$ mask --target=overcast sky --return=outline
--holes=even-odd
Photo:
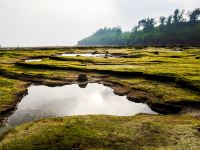
[[[167,16],[173,12],[177,8],[189,10],[200,7],[200,0],[0,0],[0,44],[3,46],[48,46],[75,45],[77,41],[93,33],[98,29],[102,27],[108,27],[121,26],[123,30],[131,30],[134,25],[141,19],[148,17],[152,17],[157,18],[162,15]]]

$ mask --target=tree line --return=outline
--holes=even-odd
[[[132,31],[128,32],[123,32],[121,27],[107,28],[106,27],[98,30],[92,35],[78,42],[78,45],[86,46],[105,45],[127,45],[150,46],[200,46],[200,7],[194,10],[186,13],[185,10],[176,9],[173,14],[166,17],[162,15],[157,22],[154,18],[148,18],[140,20],[137,25],[133,27]]]

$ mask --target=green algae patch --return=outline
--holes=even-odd
[[[124,117],[102,116],[80,116],[50,119],[47,119],[23,125],[11,130],[2,140],[0,144],[0,148],[5,150],[16,149],[131,149],[135,150],[140,149],[190,149],[197,150],[200,146],[199,139],[200,141],[200,134],[199,129],[200,121],[196,118],[192,116],[160,116],[140,115],[132,117]]]

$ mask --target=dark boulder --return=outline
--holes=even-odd
[[[196,56],[198,57],[195,57],[195,59],[200,59],[200,56]]]
[[[88,78],[86,74],[80,74],[78,77],[78,81],[81,82],[89,81],[88,80]]]

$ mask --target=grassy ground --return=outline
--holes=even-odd
[[[7,110],[8,109],[12,109],[14,104],[14,106],[15,106],[17,102],[17,101],[21,100],[19,99],[24,93],[25,91],[26,93],[26,83],[22,81],[16,80],[0,77],[0,111],[1,113]]]
[[[101,116],[82,116],[51,119],[47,119],[33,123],[30,123],[13,129],[1,142],[0,147],[2,150],[21,149],[91,149],[127,149],[136,150],[141,149],[152,150],[171,149],[183,150],[185,149],[198,150],[200,146],[199,139],[200,141],[200,123],[199,119],[189,116],[161,116],[139,115],[134,117],[123,117]]]
[[[53,58],[55,60],[49,59],[45,59],[41,62],[25,63],[20,63],[30,67],[38,67],[59,69],[68,70],[90,71],[102,73],[106,72],[115,73],[120,72],[118,73],[123,73],[132,74],[140,72],[146,75],[160,75],[169,77],[173,77],[176,80],[180,79],[189,82],[193,85],[200,89],[200,78],[199,80],[200,72],[200,60],[195,58],[196,55],[200,55],[199,50],[187,50],[183,52],[164,52],[161,49],[158,55],[152,52],[156,52],[152,50],[138,51],[132,53],[143,54],[144,56],[140,58],[98,58],[76,57],[61,57]]]
[[[72,83],[76,82],[79,74],[86,72],[91,82],[97,80],[114,89],[114,92],[120,95],[125,95],[133,101],[147,99],[147,103],[152,107],[162,109],[174,109],[174,107],[182,108],[189,107],[199,107],[200,101],[200,59],[196,58],[200,55],[200,49],[188,49],[181,52],[175,52],[174,49],[150,48],[135,50],[131,48],[115,49],[117,48],[95,48],[77,49],[48,50],[28,50],[0,51],[0,112],[3,113],[4,111],[9,110],[16,106],[16,102],[26,93],[26,86],[28,83],[41,84],[52,86]],[[157,115],[153,116],[147,115],[139,115],[131,117],[93,116],[65,117],[67,118],[48,119],[24,125],[11,130],[2,140],[0,145],[0,149],[98,149],[190,149],[194,150],[199,149],[200,131],[199,112],[186,112],[193,114],[177,115],[167,115],[169,116]],[[123,55],[123,58],[100,58],[78,57],[60,57],[55,55],[66,53],[90,53],[95,51],[101,53],[108,52],[118,57]],[[45,58],[40,62],[23,62],[28,58]]]

